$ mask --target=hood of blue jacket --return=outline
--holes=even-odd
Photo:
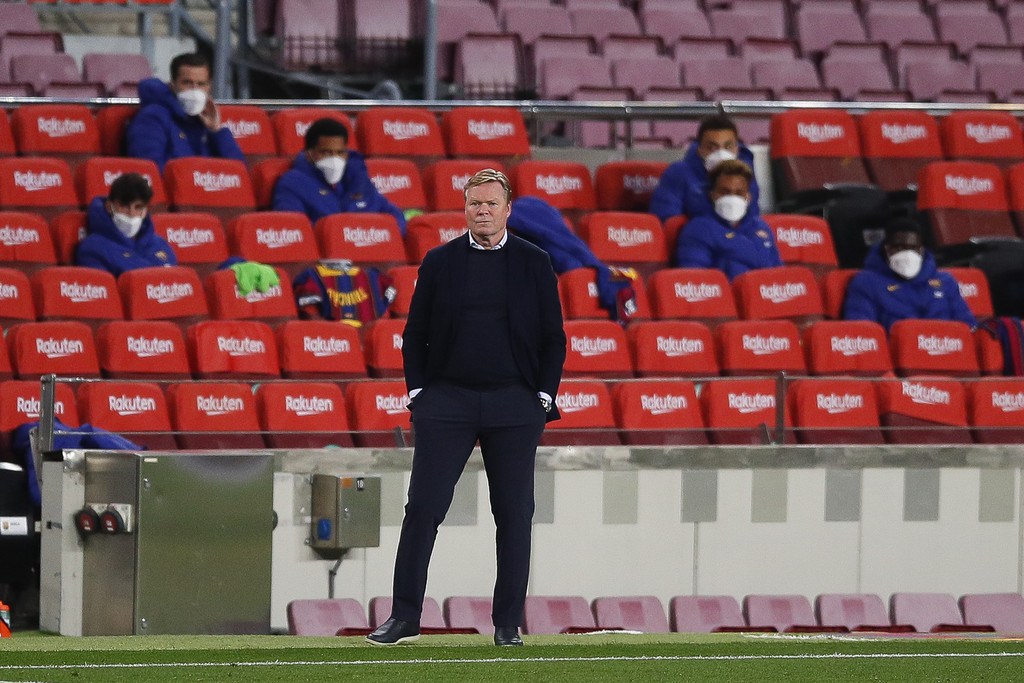
[[[124,245],[128,248],[133,248],[136,243],[141,242],[154,233],[154,227],[150,216],[148,212],[138,233],[135,238],[129,238],[119,231],[115,225],[111,216],[107,211],[105,205],[105,197],[96,197],[89,203],[87,218],[88,234],[96,234],[114,242]]]
[[[188,118],[175,94],[167,83],[157,78],[148,78],[139,82],[138,89],[141,108],[155,103],[169,110],[175,118],[184,119]]]
[[[359,152],[349,149],[345,168],[340,182],[343,189],[350,190],[354,179],[368,178],[368,172],[364,158]],[[292,168],[301,172],[306,175],[316,178],[321,182],[328,184],[321,170],[308,160],[304,150],[298,153],[293,162]]]

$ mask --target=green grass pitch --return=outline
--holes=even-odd
[[[487,636],[425,636],[417,643],[388,647],[370,646],[361,638],[327,638],[276,636],[160,636],[71,638],[17,632],[13,638],[0,641],[0,681],[96,682],[205,681],[413,681],[666,681],[1024,681],[1024,639],[993,637],[914,637],[748,634],[608,634],[525,636],[527,647],[495,649]]]

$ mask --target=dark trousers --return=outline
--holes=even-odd
[[[395,564],[392,617],[406,621],[419,621],[426,587],[428,565],[438,529],[449,508],[457,482],[478,439],[488,480],[491,510],[496,524],[497,571],[492,608],[493,623],[497,626],[520,626],[529,576],[532,521],[534,510],[534,468],[536,451],[547,417],[534,391],[520,384],[478,391],[438,381],[422,391],[413,402],[412,420],[415,430],[415,447],[409,491]]]

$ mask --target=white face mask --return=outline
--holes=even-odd
[[[115,226],[126,238],[133,238],[137,235],[141,228],[145,215],[132,217],[126,214],[120,213],[116,211],[112,213],[112,219]]]
[[[704,162],[706,170],[709,171],[720,162],[730,160],[736,159],[736,155],[732,152],[724,148],[720,148],[712,152],[705,157]]]
[[[748,200],[742,197],[735,195],[726,195],[717,199],[714,204],[715,211],[722,219],[731,224],[737,223],[743,218],[747,211],[748,207]]]
[[[888,257],[888,261],[890,268],[898,275],[908,280],[912,279],[920,273],[923,263],[923,255],[914,250],[900,250]]]
[[[180,91],[177,94],[177,98],[187,116],[195,116],[201,113],[205,108],[207,101],[207,95],[204,90],[194,89]]]
[[[323,173],[329,185],[334,185],[340,181],[345,169],[346,163],[346,159],[336,156],[326,157],[315,163],[315,166]]]

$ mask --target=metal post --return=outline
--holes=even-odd
[[[51,374],[41,376],[40,411],[38,437],[39,452],[51,451],[53,447],[55,412],[55,383],[56,375]]]
[[[147,59],[150,64],[155,64],[155,40],[153,36],[153,24],[152,13],[149,11],[141,11],[138,16],[138,32],[140,39],[140,48],[141,52]]]
[[[212,94],[215,99],[224,99],[229,97],[228,74],[230,66],[231,46],[231,0],[218,0],[216,10],[216,34],[214,58],[214,68]]]
[[[424,42],[424,100],[437,100],[437,94],[437,0],[426,0],[426,16]]]
[[[773,438],[771,443],[777,445],[785,443],[785,403],[786,393],[785,389],[786,381],[786,372],[780,371],[777,375],[775,397],[776,401],[775,412],[775,425]]]

